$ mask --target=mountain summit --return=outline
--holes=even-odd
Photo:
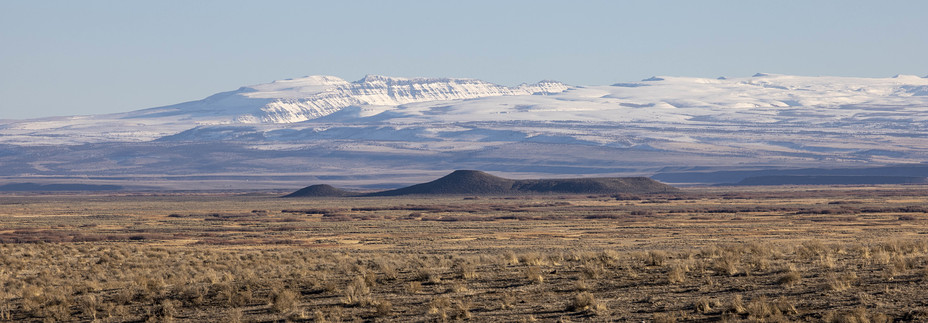
[[[485,97],[560,93],[567,89],[567,85],[554,81],[544,81],[534,84],[525,84],[514,87],[503,86],[475,79],[449,78],[402,78],[373,75],[368,75],[358,81],[348,82],[333,76],[310,76],[244,87],[234,91],[220,93],[201,100],[139,111],[134,117],[159,117],[171,115],[212,116],[222,121],[236,123],[291,123],[314,119],[328,115],[350,106],[394,106],[411,103],[481,98]]]

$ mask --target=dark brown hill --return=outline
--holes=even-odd
[[[357,195],[355,193],[333,187],[333,186],[325,184],[319,184],[306,187],[290,194],[283,196],[284,197],[337,197]]]
[[[668,185],[658,182],[646,177],[613,177],[609,178],[594,178],[560,179],[522,180],[516,182],[512,190],[520,192],[557,193],[588,194],[644,193],[652,193],[675,192],[677,189]]]
[[[676,188],[645,177],[620,177],[598,178],[515,180],[491,175],[484,172],[473,170],[458,170],[433,181],[392,190],[363,194],[359,194],[343,190],[327,185],[313,185],[283,197],[329,197],[352,196],[391,196],[414,195],[514,195],[537,194],[615,194],[626,193],[639,194],[677,192]]]
[[[462,195],[466,194],[489,195],[510,194],[516,181],[495,176],[480,171],[472,170],[456,170],[450,174],[433,181],[397,189],[367,194],[367,196],[388,196],[411,195]]]
[[[643,177],[588,178],[570,179],[547,179],[515,180],[498,177],[480,171],[470,170],[459,170],[429,183],[418,184],[403,188],[367,194],[364,196],[434,195],[501,195],[546,194],[550,193],[563,194],[607,194],[630,193],[652,193],[673,192],[677,189],[668,185]]]

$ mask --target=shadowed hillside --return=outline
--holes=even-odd
[[[355,194],[355,196],[390,196],[413,195],[509,195],[532,194],[607,194],[630,193],[652,193],[675,192],[677,188],[643,177],[584,178],[576,179],[543,179],[521,180],[506,179],[475,170],[457,170],[448,175],[433,181],[397,189],[365,194]],[[326,185],[314,185],[290,194],[284,197],[313,197],[336,196],[348,196],[352,193]]]
[[[611,177],[609,178],[552,179],[528,180],[517,181],[512,190],[519,192],[558,193],[597,194],[628,193],[653,193],[672,192],[678,189],[656,181],[646,177]]]
[[[457,170],[446,176],[430,182],[419,184],[393,190],[378,192],[367,194],[371,196],[425,195],[479,194],[484,195],[507,194],[512,193],[513,187],[517,181],[503,178],[491,175],[484,172],[472,170]]]
[[[282,197],[332,197],[347,196],[356,195],[355,193],[333,187],[333,186],[325,184],[320,184],[316,185],[309,186]]]

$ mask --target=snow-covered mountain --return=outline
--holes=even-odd
[[[515,177],[589,174],[647,175],[665,167],[787,167],[859,166],[928,161],[928,79],[902,75],[890,78],[813,77],[759,74],[750,77],[713,79],[663,76],[604,86],[570,86],[553,81],[509,87],[472,79],[437,79],[370,76],[351,83],[333,76],[314,76],[243,87],[238,90],[216,94],[202,100],[118,114],[0,121],[0,175],[9,178],[135,178],[174,176],[196,175],[200,178],[239,178],[244,174],[265,179],[262,185],[280,185],[280,179],[297,179],[332,178],[350,186],[385,180],[393,176],[412,183],[428,177],[408,178],[410,173],[426,176],[461,168],[493,170]]]
[[[350,83],[334,76],[310,76],[245,87],[229,92],[220,93],[199,101],[189,102],[171,106],[144,110],[131,114],[137,118],[174,115],[187,115],[192,117],[211,118],[217,122],[252,123],[291,123],[314,119],[328,115],[350,106],[395,106],[412,103],[471,99],[487,97],[559,93],[567,89],[566,85],[552,81],[543,81],[536,84],[525,84],[515,87],[507,87],[473,79],[439,79],[417,78],[411,79],[369,75],[360,80]]]

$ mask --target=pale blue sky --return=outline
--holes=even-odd
[[[470,77],[507,85],[551,79],[571,84],[593,85],[637,80],[654,75],[697,76],[748,76],[757,72],[788,74],[886,77],[898,74],[928,75],[928,1],[350,1],[26,1],[0,0],[0,119],[120,112],[200,99],[214,93],[278,79],[325,73],[353,81],[369,74],[411,77]]]

